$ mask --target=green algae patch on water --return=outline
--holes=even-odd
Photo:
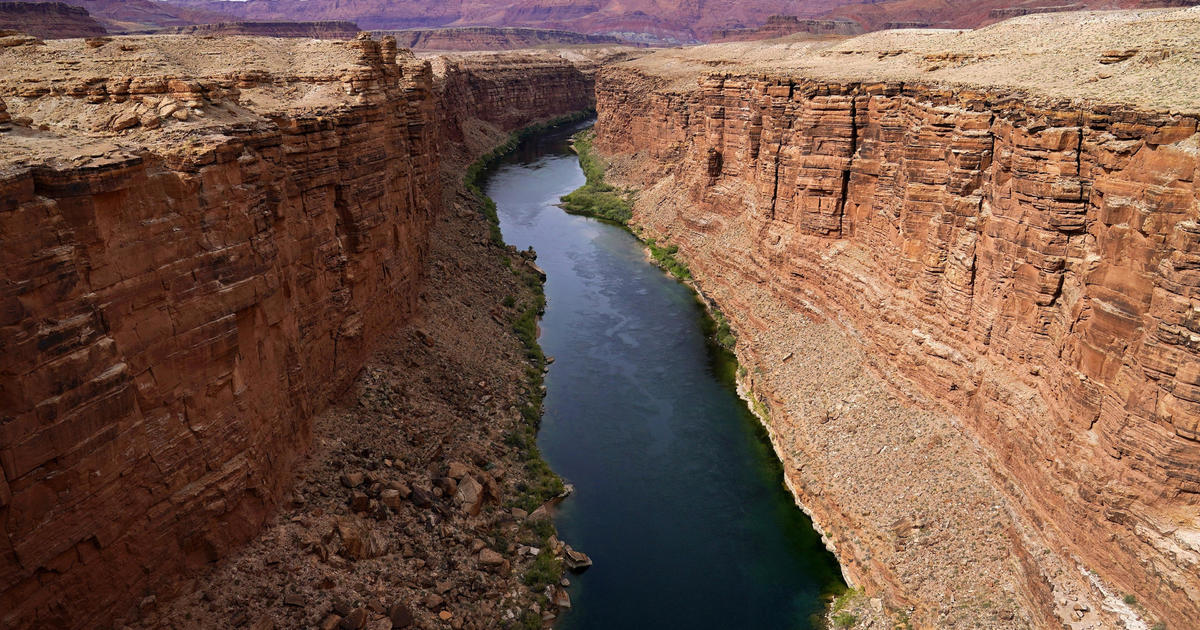
[[[524,143],[486,180],[486,192],[495,199],[506,239],[519,247],[534,246],[546,275],[547,306],[538,343],[557,358],[548,374],[544,416],[537,440],[548,460],[578,489],[555,510],[555,526],[569,539],[580,544],[596,564],[570,583],[571,610],[555,624],[562,630],[606,630],[616,627],[686,627],[701,630],[747,627],[796,630],[817,628],[832,586],[840,583],[837,564],[781,482],[780,464],[761,435],[762,428],[727,382],[736,369],[731,355],[715,343],[693,286],[660,269],[647,245],[617,222],[565,213],[557,200],[588,183],[577,153],[567,144],[571,130],[560,130]],[[544,575],[532,570],[521,575],[536,585]],[[656,241],[665,257],[671,244]]]
[[[571,147],[577,155],[586,180],[584,185],[560,198],[560,205],[566,212],[610,222],[626,228],[646,246],[655,264],[681,282],[689,286],[705,309],[706,316],[703,322],[705,334],[722,348],[732,351],[736,344],[736,336],[729,322],[717,304],[705,298],[694,281],[690,270],[685,263],[676,256],[679,250],[677,244],[659,244],[657,239],[643,237],[640,230],[631,223],[636,194],[635,190],[618,188],[606,182],[607,163],[594,149],[595,131],[589,128],[572,136]]]
[[[572,147],[577,154],[587,182],[574,191],[561,197],[561,207],[567,212],[614,222],[623,225],[628,225],[632,217],[633,204],[635,200],[633,191],[612,186],[605,181],[606,163],[593,149],[594,131],[590,129],[577,133],[572,139]]]
[[[687,265],[679,256],[679,246],[666,241],[661,235],[650,236],[632,220],[635,191],[619,189],[605,182],[606,162],[593,150],[594,130],[588,129],[573,136],[571,146],[577,155],[588,183],[562,198],[560,206],[569,213],[586,216],[618,225],[627,230],[646,248],[650,261],[676,280],[690,289],[700,312],[700,323],[706,342],[712,371],[720,382],[743,398],[748,422],[759,446],[771,454],[764,457],[768,475],[782,480],[787,485],[782,463],[779,459],[771,432],[768,405],[751,387],[746,369],[739,365],[735,351],[737,338],[729,321],[717,303],[703,292]],[[851,618],[852,613],[840,609],[838,603],[861,592],[850,589],[836,571],[830,571],[820,593],[826,604],[825,609],[813,611],[806,622],[813,628],[846,627],[847,621],[852,626],[857,620]],[[794,501],[795,496],[788,487],[789,498]]]

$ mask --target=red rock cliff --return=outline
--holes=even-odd
[[[16,126],[0,136],[5,162],[0,183],[0,279],[0,468],[0,627],[107,627],[145,596],[170,593],[173,579],[222,556],[257,532],[289,486],[292,466],[309,448],[312,417],[350,382],[371,350],[417,308],[430,222],[441,204],[439,160],[443,120],[477,115],[499,105],[521,103],[500,123],[510,128],[577,109],[591,83],[569,83],[567,91],[533,98],[530,92],[553,83],[569,65],[527,68],[516,82],[488,81],[486,94],[471,97],[470,82],[455,85],[459,99],[483,106],[440,112],[431,68],[387,41],[323,42],[155,37],[118,39],[100,45],[126,50],[193,49],[187,67],[142,66],[137,77],[106,75],[102,66],[2,86]],[[36,67],[61,55],[88,58],[83,41],[24,51],[10,49],[0,63]],[[249,61],[238,69],[204,67],[216,55]]]
[[[887,81],[835,80],[782,75],[707,74],[696,84],[669,81],[668,66],[641,65],[603,70],[598,81],[597,148],[625,163],[624,176],[644,189],[634,221],[677,242],[701,282],[742,328],[742,355],[770,371],[764,338],[788,336],[782,321],[747,297],[762,286],[776,304],[840,322],[852,337],[949,409],[989,452],[1013,502],[1052,549],[1064,549],[1122,593],[1131,593],[1169,627],[1187,627],[1200,613],[1200,433],[1200,210],[1198,117],[1133,106],[1062,101],[1008,88],[944,88],[924,82]],[[838,548],[851,579],[903,606],[932,601],[931,583],[898,576],[888,559],[843,535]],[[848,523],[832,504],[853,499],[801,488],[798,492],[832,531]],[[1036,577],[1021,588],[1034,625],[1048,627],[1049,596]],[[786,445],[793,421],[771,418]],[[791,391],[771,391],[781,410]],[[814,462],[784,460],[802,470]],[[960,601],[970,581],[956,584]],[[831,431],[818,422],[806,430]]]

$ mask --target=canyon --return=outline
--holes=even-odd
[[[529,254],[498,244],[463,171],[519,128],[595,107],[597,148],[614,183],[637,192],[631,228],[679,251],[705,301],[725,314],[736,332],[742,392],[762,420],[797,502],[810,514],[854,590],[838,601],[857,627],[1002,628],[1188,627],[1200,608],[1200,189],[1200,10],[1032,13],[973,31],[889,31],[647,51],[611,45],[497,53],[411,53],[390,36],[339,41],[218,34],[47,40],[9,32],[0,48],[0,349],[0,626],[9,627],[483,627],[552,623],[571,601],[552,579],[538,593],[518,586],[523,570],[567,548],[528,521],[550,482],[520,441],[523,416],[539,412],[543,356],[531,348],[540,272]],[[592,13],[570,4],[505,9],[508,21]],[[465,8],[449,2],[423,18],[435,26],[461,19]],[[694,36],[646,17],[663,37]],[[362,26],[413,26],[402,18]]]
[[[294,484],[293,473],[313,447],[315,419],[350,385],[373,353],[419,310],[433,224],[457,189],[461,167],[519,126],[591,106],[594,60],[576,52],[574,62],[550,53],[459,60],[435,70],[388,39],[344,42],[236,37],[157,37],[43,41],[26,38],[0,52],[4,120],[3,296],[0,447],[0,513],[6,529],[0,548],[0,625],[7,627],[87,627],[136,618],[147,602],[179,592],[181,581],[260,534]],[[444,186],[443,160],[456,174]],[[489,76],[474,80],[480,63]]]
[[[837,552],[848,580],[876,600],[870,607],[922,627],[1089,627],[1124,617],[1131,627],[1188,627],[1199,613],[1200,516],[1196,321],[1199,134],[1194,45],[1200,42],[1200,13],[1194,10],[1030,15],[972,32],[880,32],[838,42],[713,45],[658,53],[606,68],[597,80],[596,148],[611,159],[613,181],[640,190],[632,222],[646,236],[676,245],[704,294],[721,308],[736,329],[747,395],[760,404],[792,488]]]

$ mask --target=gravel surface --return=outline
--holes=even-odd
[[[1057,99],[1085,99],[1129,104],[1184,113],[1200,112],[1200,6],[1184,9],[1047,13],[1019,17],[976,30],[910,29],[874,32],[848,39],[808,39],[798,36],[762,42],[718,44],[682,49],[669,49],[626,63],[672,80],[678,88],[694,85],[697,77],[713,71],[743,75],[766,74],[853,81],[914,81],[951,86],[1007,87]]]

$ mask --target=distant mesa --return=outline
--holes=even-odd
[[[516,27],[559,30],[595,35],[604,35],[647,44],[698,43],[714,30],[733,28],[757,28],[773,15],[797,15],[802,19],[815,18],[843,4],[848,0],[807,0],[803,4],[792,0],[740,0],[736,2],[698,3],[679,0],[463,0],[456,2],[441,0],[306,0],[302,2],[287,2],[279,0],[249,0],[234,2],[215,0],[171,0],[178,5],[235,14],[239,20],[293,20],[340,19],[351,20],[370,31],[472,27]]]
[[[800,33],[822,36],[832,35],[849,36],[864,33],[863,28],[856,22],[846,19],[805,19],[792,15],[777,15],[769,17],[763,26],[756,28],[732,28],[713,31],[709,40],[715,42],[759,40],[777,38]]]
[[[83,8],[98,23],[111,34],[120,34],[149,31],[154,29],[231,21],[238,19],[229,15],[214,11],[195,9],[157,0],[64,0],[60,3]],[[42,25],[56,31],[60,25],[56,22]],[[8,4],[29,4],[31,3],[9,2]],[[59,35],[55,37],[71,37],[71,35]],[[224,2],[218,4],[237,4]]]
[[[384,30],[372,32],[375,36],[390,35],[396,37],[399,46],[417,50],[463,51],[476,50],[507,50],[548,46],[581,45],[642,45],[608,35],[594,35],[562,30],[513,27],[460,27],[454,28]]]
[[[50,38],[96,36],[95,24],[113,34],[165,32],[346,39],[350,23],[374,32],[394,32],[399,39],[409,38],[413,48],[424,50],[498,50],[544,46],[631,43],[660,46],[700,43],[704,41],[742,41],[768,39],[797,34],[820,36],[849,36],[868,31],[901,28],[974,28],[1027,14],[1082,10],[1200,5],[1200,0],[973,0],[964,3],[941,0],[808,0],[798,6],[794,0],[741,0],[737,3],[696,7],[681,0],[463,0],[453,3],[442,0],[63,0],[59,3],[85,8],[86,15],[61,9],[33,20],[31,11],[49,11],[14,6],[51,3],[3,2],[3,25]]]
[[[259,36],[340,40],[354,39],[361,29],[352,21],[230,21],[207,24],[200,24],[159,29],[148,32],[163,34],[207,35],[228,35]]]
[[[86,9],[61,2],[0,2],[0,30],[15,30],[43,39],[55,39],[103,36],[107,33],[106,29],[90,15]]]
[[[1015,17],[1032,14],[1087,10],[1132,9],[1188,6],[1200,4],[1200,0],[1079,0],[1075,2],[1060,0],[973,0],[969,2],[946,2],[942,0],[886,0],[879,2],[855,2],[843,3],[822,17],[854,20],[867,31],[907,28],[977,28]]]

